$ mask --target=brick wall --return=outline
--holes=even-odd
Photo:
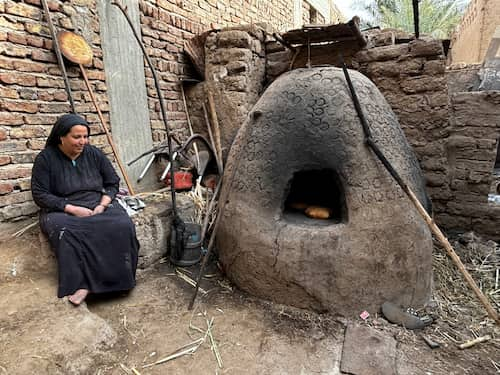
[[[500,2],[497,0],[471,0],[453,38],[451,46],[451,59],[452,63],[479,63],[483,61],[492,36],[497,26],[500,26]]]
[[[34,214],[37,210],[30,197],[30,174],[34,158],[43,147],[47,136],[56,118],[70,109],[62,78],[52,46],[51,36],[44,17],[40,0],[2,0],[0,7],[0,222]],[[140,0],[142,38],[160,76],[162,94],[166,102],[169,126],[177,133],[186,134],[186,119],[178,79],[193,74],[183,52],[183,42],[196,34],[214,27],[222,27],[248,23],[264,22],[279,30],[287,30],[293,26],[293,0]],[[94,53],[93,63],[86,70],[106,121],[109,124],[109,108],[100,40],[98,19],[95,0],[74,0],[68,1],[48,0],[53,22],[58,30],[65,29],[83,35],[91,46]],[[67,68],[76,108],[91,123],[92,143],[98,145],[109,155],[111,150],[107,144],[96,113],[78,68],[73,66]],[[154,142],[165,140],[165,132],[150,70],[145,69],[148,99]]]

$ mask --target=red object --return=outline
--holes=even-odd
[[[192,173],[188,172],[180,171],[178,171],[174,173],[174,185],[176,190],[180,190],[191,189],[193,184],[192,179],[194,178],[193,177]],[[170,186],[171,182],[170,173],[168,173],[164,181],[167,186]]]

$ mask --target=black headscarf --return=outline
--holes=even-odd
[[[60,117],[59,118],[54,125],[47,139],[45,147],[54,146],[58,146],[61,142],[59,138],[64,136],[69,133],[72,127],[76,125],[81,125],[86,126],[88,131],[88,135],[90,136],[90,128],[88,122],[82,117],[76,114],[70,113],[72,114],[66,114]]]

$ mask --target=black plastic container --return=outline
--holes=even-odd
[[[185,225],[183,251],[179,254],[175,252],[177,240],[177,233],[172,225],[170,244],[170,262],[175,265],[180,266],[190,266],[199,262],[202,256],[201,245],[201,225],[194,223],[184,223]]]

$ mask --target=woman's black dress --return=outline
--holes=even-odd
[[[74,162],[57,147],[47,147],[36,157],[32,174],[32,193],[35,203],[41,207],[40,218],[41,230],[49,236],[49,241],[57,256],[59,277],[58,298],[72,294],[78,289],[84,288],[96,293],[128,290],[134,287],[139,247],[133,223],[123,208],[114,199],[119,187],[119,178],[106,156],[94,146],[86,145],[78,158]],[[69,204],[86,207],[93,210],[99,203],[103,194],[110,196],[113,201],[103,213],[87,217],[77,217],[64,212],[65,205]]]

